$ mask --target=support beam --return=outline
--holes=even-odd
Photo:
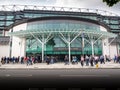
[[[94,43],[92,38],[91,42],[92,50],[92,56],[94,56]]]
[[[47,35],[46,39],[44,34],[40,35],[42,36],[42,39],[41,40],[32,33],[30,31],[30,33],[34,38],[38,40],[42,47],[42,62],[44,62],[44,52],[45,44],[54,36],[51,36],[51,32],[49,35]]]
[[[92,56],[94,56],[94,44],[103,37],[103,33],[100,37],[96,38],[98,39],[94,41],[93,36],[88,34],[87,34],[90,40],[90,42],[86,39],[84,40],[91,44],[92,50]]]
[[[69,64],[71,61],[71,45],[70,38],[70,34],[68,34],[68,44],[69,56]]]
[[[44,43],[45,45],[44,33],[42,36],[42,62],[44,62]]]
[[[110,55],[110,47],[111,43],[115,40],[116,37],[115,37],[107,44],[109,48],[109,57]]]
[[[82,32],[81,30],[73,39],[72,41],[71,39],[71,44]]]
[[[30,32],[30,34],[42,44],[42,41],[35,36],[35,35]]]
[[[44,44],[43,39],[41,40],[32,33],[30,32],[31,35],[36,39],[37,39],[42,46],[42,63],[44,60]],[[42,38],[43,38],[43,37],[42,36]]]
[[[78,33],[77,34],[71,41],[71,36],[69,32],[67,38],[60,32],[59,32],[61,36],[60,37],[64,42],[68,44],[68,48],[69,58],[69,64],[71,61],[71,43],[83,32],[81,31]]]
[[[60,36],[62,40],[66,43],[68,43],[68,41],[65,37],[61,32],[59,32],[61,36]]]
[[[114,41],[116,37],[114,37],[110,42],[110,43],[107,44],[109,45]]]
[[[101,35],[95,42],[94,40],[94,44],[101,38],[102,38],[103,35]]]
[[[21,54],[22,44],[23,40],[23,38],[19,44],[20,46],[20,57],[22,57]]]

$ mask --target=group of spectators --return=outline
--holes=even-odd
[[[109,56],[105,55],[106,56],[100,55],[101,56],[95,55],[96,56],[89,55],[91,56],[85,55],[81,55],[80,57],[76,56],[72,56],[71,59],[71,63],[74,64],[78,64],[79,61],[82,67],[83,66],[85,65],[88,66],[90,65],[93,66],[97,64],[99,61],[101,65],[103,63],[105,64],[106,60],[107,62],[111,61],[111,58]],[[14,57],[14,56],[10,58],[11,57],[5,57],[7,56],[1,58],[1,62],[2,64],[6,64],[13,63],[13,64],[18,63],[30,65],[37,63],[41,63],[42,61],[40,56],[33,56],[21,57],[17,56],[19,57]],[[59,62],[59,60],[57,56],[45,56],[44,58],[44,62],[48,63],[47,64],[47,65],[57,63],[55,62]],[[65,64],[65,65],[69,65],[69,60],[68,55],[65,55],[63,60]],[[120,64],[120,57],[119,55],[114,57],[114,62],[118,63],[119,62]]]
[[[1,58],[1,62],[2,64],[6,64],[13,63],[13,64],[18,63],[25,64],[26,62],[27,65],[31,65],[37,63],[41,63],[42,61],[41,56],[33,56],[21,57],[17,56],[19,57],[14,57],[14,56],[10,58],[11,57],[5,57],[7,56]],[[48,64],[52,63],[52,64],[58,61],[57,57],[51,56],[45,56],[44,61],[45,62]]]
[[[24,64],[25,63],[28,65],[32,65],[34,63],[42,62],[40,60],[40,56],[32,57],[34,56],[23,57],[17,56],[19,57],[14,57],[14,56],[10,58],[11,57],[5,57],[7,56],[1,58],[1,62],[2,64],[6,64],[13,63],[13,64],[18,63]]]
[[[113,57],[114,63],[120,63],[120,55],[114,55],[114,59]]]
[[[111,58],[109,56],[105,55],[106,56],[100,55],[101,56],[94,55],[96,56],[89,55],[91,56],[85,55],[81,55],[79,59],[75,56],[72,56],[72,64],[78,64],[79,61],[82,67],[83,66],[85,65],[88,66],[90,65],[93,66],[97,64],[98,64],[99,61],[100,63],[101,64],[105,64],[105,62],[110,62],[111,60]],[[65,65],[69,65],[69,59],[67,55],[66,55],[64,59],[65,63]]]

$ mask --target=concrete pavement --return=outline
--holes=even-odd
[[[95,64],[93,67],[91,66],[86,66],[85,63],[83,67],[82,67],[80,63],[73,65],[72,64],[66,65],[63,63],[56,63],[47,65],[46,63],[37,63],[32,65],[28,65],[28,67],[26,64],[22,64],[18,63],[19,64],[15,64],[9,63],[11,64],[5,64],[0,66],[0,69],[54,69],[52,68],[57,69],[68,69],[73,68],[71,69],[76,68],[74,69],[78,68],[78,69],[82,68],[95,68],[96,69],[97,68]],[[102,64],[98,63],[98,68],[100,69],[104,68],[108,68],[109,70],[109,68],[118,69],[119,68],[120,70],[120,64],[119,63],[115,63],[112,61],[110,62],[105,62],[105,64]]]

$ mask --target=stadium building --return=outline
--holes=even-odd
[[[43,61],[45,56],[49,55],[63,57],[66,55],[70,56],[69,57],[69,62],[71,59],[71,57],[75,55],[78,56],[83,55],[81,54],[88,55],[108,55],[112,58],[120,53],[120,42],[119,38],[120,26],[120,16],[117,15],[109,12],[96,9],[77,8],[59,7],[53,7],[25,5],[3,5],[1,6],[0,7],[0,48],[1,52],[0,57],[5,56],[11,57],[16,56],[20,56],[39,55],[41,56],[41,60]]]

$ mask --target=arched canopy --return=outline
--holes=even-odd
[[[7,33],[10,34],[8,35],[15,36],[24,38],[28,38],[32,36],[31,35],[30,33],[34,34],[35,36],[39,36],[43,34],[49,34],[50,33],[54,35],[56,34],[60,34],[59,33],[57,28],[57,30],[52,30],[54,31],[47,29],[49,30],[22,30],[14,32]],[[116,37],[116,34],[111,33],[103,31],[99,31],[89,30],[91,31],[85,30],[69,30],[69,32],[66,32],[65,30],[58,30],[61,31],[61,33],[67,34],[68,33],[73,34],[81,32],[85,34],[88,34],[93,36],[98,37],[102,35],[102,38],[105,38]]]
[[[51,33],[52,35],[56,35],[60,33],[63,33],[64,35],[68,33],[71,34],[79,33],[80,32],[85,34],[89,34],[91,36],[96,37],[100,37],[102,34],[102,38],[111,37],[116,37],[116,35],[112,33],[105,31],[101,31],[101,28],[99,27],[104,27],[106,31],[107,30],[109,29],[104,26],[94,21],[95,20],[84,19],[73,17],[69,17],[59,16],[57,17],[51,17],[37,18],[28,20],[27,25],[27,26],[26,30],[21,30],[7,33],[10,35],[20,37],[27,38],[31,37],[31,33],[35,35],[35,36],[39,36],[43,34],[46,34],[47,35]]]

